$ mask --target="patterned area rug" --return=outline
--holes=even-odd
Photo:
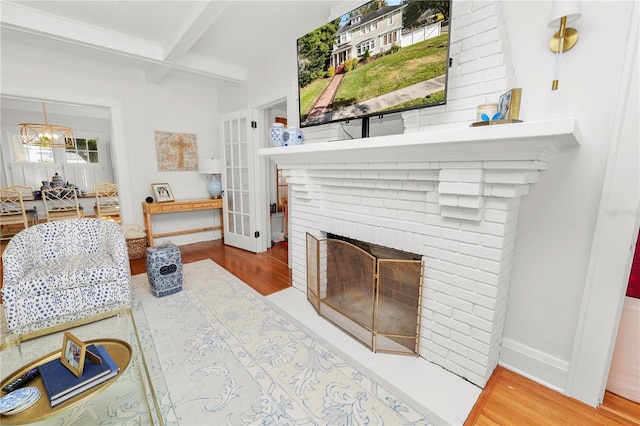
[[[321,338],[221,267],[209,260],[184,265],[183,291],[158,299],[151,295],[146,274],[133,276],[134,299],[142,301],[178,420],[180,425],[295,424],[370,425],[443,424],[442,420]]]

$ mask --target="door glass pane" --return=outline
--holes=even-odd
[[[234,205],[236,207],[234,210],[234,211],[238,211],[242,210],[242,206],[241,201],[240,194],[238,191],[234,191],[233,193]]]
[[[232,159],[231,152],[231,146],[229,145],[225,145],[224,150],[225,148],[225,167],[230,167],[232,163],[231,164]]]
[[[241,170],[242,175],[241,176],[242,188],[240,188],[244,191],[248,191],[249,189],[248,185],[249,183],[249,175],[248,177],[249,171],[246,167]]]
[[[238,143],[239,131],[239,122],[236,120],[233,121],[233,126],[231,132],[231,137],[230,142],[236,144],[234,143]]]
[[[249,204],[249,193],[247,192],[242,192],[242,198],[243,206],[248,206]]]
[[[230,190],[231,189],[233,188],[233,176],[232,169],[230,168],[226,168],[225,172],[226,176],[227,184]]]
[[[235,233],[235,223],[233,219],[233,215],[232,213],[228,213],[227,218],[227,222],[228,230],[231,232]]]
[[[239,190],[243,189],[242,188],[241,183],[240,170],[236,168],[233,170],[234,184],[234,189]]]
[[[247,129],[247,119],[243,117],[239,121],[239,137],[241,141],[246,141],[248,140]]]
[[[224,124],[224,133],[223,131],[224,137],[224,143],[227,144],[230,142],[231,128],[231,122],[229,121],[225,121]]]
[[[247,146],[248,145],[244,144],[239,148],[241,148],[240,157],[240,165],[244,167],[248,167],[248,151]]]
[[[231,212],[235,211],[235,208],[233,196],[232,197],[233,192],[228,190],[227,193],[227,209],[230,213]]]
[[[247,236],[248,237],[249,236],[250,228],[250,217],[247,215],[243,215],[243,235]]]

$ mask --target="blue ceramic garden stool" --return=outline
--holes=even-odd
[[[178,247],[171,243],[165,243],[161,245],[147,248],[146,267],[152,294],[157,297],[161,297],[182,291],[183,271],[181,255]]]

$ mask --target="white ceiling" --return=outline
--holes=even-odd
[[[11,1],[1,0],[0,5],[0,34],[3,41],[31,45],[133,67],[144,71],[149,82],[158,83],[170,72],[186,72],[208,77],[217,81],[242,83],[246,80],[248,70],[259,65],[273,51],[364,2],[363,0],[298,0],[278,1],[264,0],[162,1],[158,0],[134,1],[128,0],[112,1]]]

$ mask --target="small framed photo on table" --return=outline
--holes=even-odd
[[[168,183],[152,183],[151,185],[156,198],[157,202],[164,202],[175,201],[174,196]]]
[[[78,377],[82,376],[86,352],[86,344],[69,332],[64,332],[61,360],[62,364],[64,365],[73,373]]]

